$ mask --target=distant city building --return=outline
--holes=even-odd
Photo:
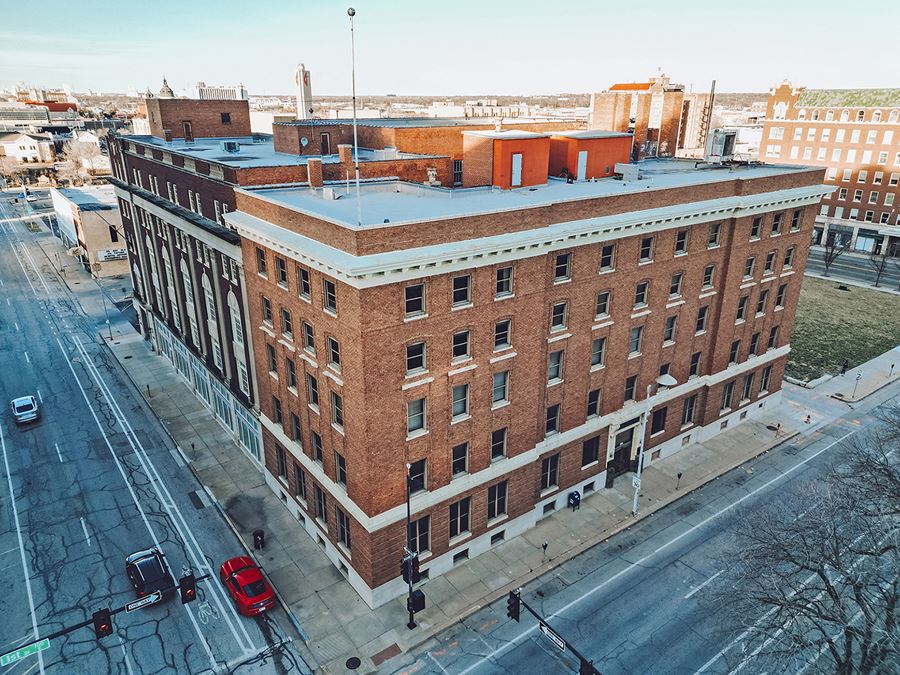
[[[12,132],[0,132],[0,157],[7,157],[12,158],[21,163],[52,163],[56,157],[53,138],[48,134],[37,134],[14,131]]]
[[[693,151],[701,154],[708,130],[705,123],[708,114],[709,94],[686,94],[683,84],[672,84],[667,76],[651,77],[647,82],[614,84],[606,91],[592,94],[589,127],[593,129],[634,133],[634,159],[658,156],[675,156],[679,150]]]
[[[78,112],[78,104],[70,102],[12,101],[0,102],[0,131],[20,130],[37,133],[42,132],[50,132],[56,135],[64,135],[83,126],[83,121]]]
[[[164,76],[162,86],[159,91],[158,96],[162,98],[175,98],[175,94],[169,85],[166,78]]]
[[[251,133],[273,134],[273,123],[289,122],[297,118],[294,112],[285,111],[281,112],[260,110],[251,110],[250,115]]]
[[[114,188],[109,185],[71,188],[50,188],[51,197],[61,238],[73,251],[86,270],[99,277],[105,277],[129,274],[129,266],[126,243]]]
[[[879,251],[884,247],[893,255],[900,255],[900,89],[854,90],[808,90],[785,81],[770,91],[759,158],[768,163],[800,164],[825,168],[825,183],[833,187],[831,194],[823,198],[815,228],[815,242],[824,242],[830,232],[850,243],[853,249],[866,252]]]
[[[42,102],[45,103],[73,103],[77,105],[78,101],[67,91],[63,89],[48,89],[30,86],[18,85],[16,88],[16,100],[21,102],[32,103]]]
[[[296,99],[296,119],[307,119],[312,117],[313,113],[313,105],[311,83],[311,73],[306,69],[304,64],[300,64],[297,69],[294,76],[294,82],[297,90]]]
[[[236,86],[208,86],[205,82],[199,81],[192,90],[192,97],[201,100],[245,100],[249,99],[248,92],[242,83]]]

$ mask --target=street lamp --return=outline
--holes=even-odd
[[[355,48],[354,25],[354,17],[356,13],[355,9],[351,7],[347,11],[350,20],[351,48],[352,109],[353,143],[353,151],[355,170],[356,198],[357,206],[357,226],[361,225],[360,181],[357,128],[357,108],[355,84]]]
[[[634,493],[633,500],[632,515],[636,516],[638,512],[638,498],[640,490],[641,477],[644,461],[644,445],[646,432],[647,420],[650,416],[652,411],[652,398],[651,394],[653,385],[652,383],[647,385],[647,395],[645,400],[646,408],[642,417],[639,440],[640,445],[638,451],[638,460],[636,473],[634,481]],[[655,382],[658,388],[669,388],[677,385],[679,383],[670,374],[666,373],[656,378]]]

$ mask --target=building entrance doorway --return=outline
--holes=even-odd
[[[607,463],[606,482],[606,488],[612,487],[615,478],[631,469],[633,463],[632,458],[636,434],[634,425],[626,429],[620,429],[615,437],[612,459]]]

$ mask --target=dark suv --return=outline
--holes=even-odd
[[[161,599],[166,600],[175,593],[175,582],[169,570],[162,552],[156,548],[152,548],[134,553],[128,556],[125,561],[126,573],[138,597],[143,597],[157,591],[161,591]]]

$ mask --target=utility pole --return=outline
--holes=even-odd
[[[353,142],[353,150],[355,169],[356,196],[357,214],[357,227],[361,226],[360,178],[358,147],[357,124],[357,109],[355,83],[355,48],[354,25],[354,18],[356,11],[353,7],[347,9],[347,13],[350,18],[351,46],[352,99],[353,131],[354,144]]]
[[[638,512],[638,499],[640,491],[642,473],[644,461],[644,448],[647,424],[647,420],[650,416],[652,411],[652,383],[647,385],[646,394],[646,409],[642,417],[640,429],[639,443],[636,473],[633,481],[634,491],[632,511],[632,516],[637,516]],[[655,379],[658,387],[669,387],[674,386],[678,383],[670,374],[664,374]]]

